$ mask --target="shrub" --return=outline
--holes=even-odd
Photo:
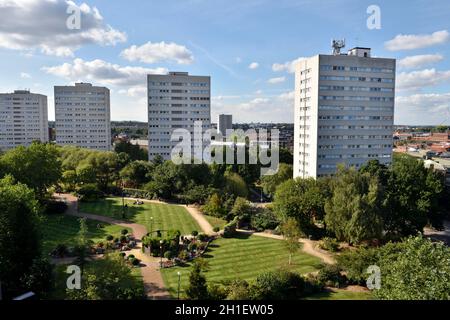
[[[198,231],[194,231],[196,230],[192,231],[191,235],[195,237],[199,234]]]
[[[115,238],[111,235],[107,235],[106,238],[107,241],[111,241]]]
[[[187,260],[189,256],[188,252],[185,250],[181,251],[180,252],[178,255],[178,258],[182,260]]]
[[[228,238],[233,237],[236,233],[237,226],[239,221],[238,217],[235,217],[234,220],[227,224],[224,228],[224,232],[223,236],[224,238]]]
[[[139,265],[141,261],[139,259],[135,258],[134,257],[131,261],[131,263],[133,266],[137,266]]]
[[[250,289],[252,298],[256,300],[286,300],[297,299],[303,295],[305,285],[303,277],[299,274],[283,270],[266,272],[259,275]]]
[[[170,251],[166,251],[164,254],[164,258],[169,259],[167,260],[171,260],[173,255],[172,256],[172,252]]]
[[[66,203],[62,201],[48,201],[44,204],[45,206],[45,213],[48,214],[62,214],[66,211],[68,207]]]
[[[364,285],[366,281],[368,274],[366,273],[367,269],[370,265],[378,265],[378,257],[376,249],[371,249],[361,248],[354,251],[346,251],[337,256],[337,261],[340,268],[346,272],[346,275],[350,283]]]
[[[123,242],[127,242],[127,240],[128,240],[126,236],[121,236],[120,238],[120,242],[125,243]]]
[[[127,229],[123,229],[122,231],[121,229],[121,234],[123,235],[127,235],[128,234],[128,230]]]
[[[256,214],[251,216],[251,227],[257,231],[272,230],[276,229],[279,224],[279,221],[276,217],[274,213],[270,210],[266,208],[262,208],[264,209],[257,209],[257,213]]]
[[[125,258],[126,254],[125,252],[120,252],[119,255],[123,258]]]
[[[133,254],[130,254],[130,256],[129,254],[127,258],[128,260],[135,259],[135,256]]]
[[[213,228],[213,231],[217,233],[218,232],[220,231],[220,227],[217,227],[217,226]]]
[[[346,277],[341,274],[341,270],[338,266],[334,265],[324,265],[319,271],[317,279],[320,284],[333,287],[339,288],[345,284],[346,282]]]
[[[327,237],[325,237],[320,241],[319,246],[320,248],[328,251],[335,252],[339,251],[339,244],[337,240],[333,238]]]
[[[206,234],[202,233],[200,233],[197,238],[199,241],[204,242],[208,239],[208,236]]]
[[[98,188],[96,184],[86,184],[84,185],[78,189],[77,193],[79,197],[80,201],[94,201],[99,199],[103,197],[105,195]]]

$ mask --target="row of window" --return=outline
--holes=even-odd
[[[319,110],[323,110],[344,111],[393,111],[393,107],[382,107],[362,106],[337,106],[323,105],[319,105]]]
[[[151,93],[169,93],[182,94],[180,93],[187,94],[208,94],[211,92],[208,90],[183,90],[177,89],[173,90],[163,89],[149,89],[148,92]]]
[[[390,158],[391,156],[391,154],[348,154],[344,155],[317,155],[318,159],[352,159],[359,158],[363,159],[368,158]]]
[[[339,76],[320,76],[320,80],[327,81],[349,81],[368,82],[387,83],[391,83],[395,82],[393,78],[379,78],[359,77]]]
[[[320,97],[319,95],[319,100],[323,100],[342,101],[369,101],[388,102],[394,102],[394,98],[392,97],[373,97],[353,96],[325,96],[321,95]],[[305,101],[305,100],[306,99],[299,99],[302,101],[300,102]],[[308,100],[306,100],[306,101],[310,101]]]
[[[319,89],[325,91],[355,91],[376,92],[394,92],[394,89],[392,88],[371,87],[353,86],[320,86]]]
[[[208,87],[209,84],[204,82],[160,82],[150,81],[148,84],[152,86],[177,86],[175,87],[183,86],[202,87]]]
[[[321,65],[320,68],[321,71],[342,71],[359,72],[363,72],[384,73],[394,73],[394,69],[390,68],[370,67],[365,67],[347,66],[327,65]]]
[[[393,120],[393,116],[357,116],[337,115],[319,115],[318,119],[321,120],[369,120],[376,121],[374,120],[388,121]]]
[[[378,140],[383,139],[392,139],[392,135],[319,135],[318,138],[321,139],[343,140],[354,140],[359,139],[363,140],[374,139]]]
[[[319,144],[318,149],[326,150],[335,149],[372,149],[391,148],[393,144],[377,144],[371,145],[373,144],[363,145],[354,145],[338,144],[334,144],[332,145],[320,145]]]

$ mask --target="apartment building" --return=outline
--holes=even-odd
[[[0,94],[0,150],[5,151],[20,146],[28,146],[34,141],[49,142],[48,127],[48,114],[47,97],[44,95],[31,93],[29,90],[17,90],[12,93],[6,93]]]
[[[224,114],[220,114],[218,117],[218,121],[217,128],[219,134],[220,132],[222,136],[225,137],[227,136],[227,130],[231,130],[233,126],[232,115]]]
[[[89,83],[77,83],[73,86],[54,86],[55,106],[55,115],[56,143],[60,145],[72,145],[92,149],[106,151],[111,150],[110,106],[110,92],[108,88],[104,87],[96,87]]]
[[[210,106],[210,76],[194,76],[190,75],[186,72],[170,72],[165,75],[148,75],[148,120],[149,160],[153,159],[156,155],[160,155],[166,160],[171,159],[171,154],[172,150],[180,141],[171,141],[172,133],[177,129],[187,129],[191,134],[192,140],[191,146],[192,156],[194,156],[194,144],[196,139],[201,141],[201,137],[194,137],[194,124],[197,120],[202,122],[202,132],[209,129],[211,125]]]
[[[346,54],[319,55],[300,61],[296,66],[295,77],[294,177],[311,177],[316,178],[321,176],[334,174],[339,163],[359,168],[369,160],[376,159],[385,165],[392,161],[396,63],[395,59],[375,58],[371,57],[371,48],[355,47]]]

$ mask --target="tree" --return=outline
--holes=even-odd
[[[264,193],[269,195],[273,197],[275,193],[277,187],[282,183],[292,178],[293,174],[293,170],[292,165],[289,165],[284,163],[280,163],[279,169],[277,173],[273,175],[267,176],[263,176],[261,180],[261,184],[263,188]]]
[[[133,187],[139,187],[144,184],[149,182],[150,178],[149,177],[151,172],[153,168],[149,162],[145,161],[133,161],[127,165],[121,170],[119,176],[125,181],[126,185],[130,185]]]
[[[434,243],[427,239],[419,237],[411,237],[403,242],[398,244],[390,243],[381,249],[378,265],[382,271],[381,274],[381,289],[375,291],[375,297],[379,299],[398,300],[450,300],[450,249],[442,243]]]
[[[300,248],[300,242],[299,244],[300,235],[298,221],[293,218],[289,218],[281,224],[281,232],[284,237],[286,247],[289,252],[289,265],[291,265],[292,257]]]
[[[210,196],[206,203],[202,208],[204,212],[208,215],[219,217],[222,217],[226,215],[226,211],[224,210],[220,196],[216,193],[214,193],[214,194]]]
[[[15,182],[11,176],[7,176],[0,180],[0,279],[2,283],[4,297],[9,298],[22,293],[26,288],[26,284],[23,280],[26,275],[29,274],[34,260],[38,258],[41,252],[39,227],[40,219],[38,213],[38,205],[33,192],[30,188],[23,184]]]
[[[127,141],[121,141],[117,143],[116,142],[114,149],[115,152],[119,154],[120,153],[127,153],[131,161],[148,161],[148,153],[144,150],[139,147],[139,145],[134,145]]]
[[[90,242],[88,236],[88,232],[89,232],[86,218],[80,218],[79,220],[80,226],[79,233],[78,231],[77,243],[75,249],[75,253],[77,257],[76,262],[78,266],[80,266],[82,272],[84,271],[84,267],[86,264],[86,259],[88,255],[88,251]]]
[[[193,266],[193,270],[191,272],[189,276],[189,284],[186,290],[186,295],[189,300],[204,300],[208,298],[208,290],[205,276],[202,273],[202,267],[199,263],[195,262]]]
[[[342,166],[340,166],[334,180],[333,191],[333,197],[326,202],[325,209],[326,213],[325,218],[327,229],[335,234],[338,240],[344,240],[350,243],[359,243],[365,240],[380,239],[383,231],[383,220],[381,216],[381,194],[378,179],[367,174],[363,174],[352,168],[346,169]]]
[[[428,221],[433,220],[438,224],[444,215],[440,213],[446,209],[440,207],[440,201],[444,194],[444,185],[442,177],[430,169],[426,169],[423,164],[423,161],[406,156],[396,156],[389,174],[386,188],[386,192],[383,211],[384,212],[385,228],[388,237],[395,239],[410,235],[415,235],[423,230]]]
[[[228,218],[228,220],[231,220],[235,218],[233,217],[238,217],[239,220],[244,220],[249,221],[251,217],[253,210],[252,204],[247,200],[246,199],[241,197],[237,197],[234,204],[232,209]]]
[[[246,183],[242,177],[238,174],[231,172],[230,172],[225,175],[225,192],[226,192],[233,195],[237,197],[241,197],[246,198],[248,195],[248,188]]]
[[[142,299],[144,294],[142,286],[131,273],[131,270],[122,257],[117,254],[109,254],[104,259],[93,262],[87,265],[82,276],[81,290],[67,290],[67,295],[69,299],[74,300],[127,300]]]
[[[58,151],[56,146],[49,144],[34,142],[28,147],[20,146],[7,152],[0,160],[1,164],[5,173],[11,175],[19,182],[25,184],[30,188],[34,190],[37,198],[41,201],[45,200],[48,196],[47,192],[48,188],[57,183],[61,177],[62,172],[60,160],[58,158]]]
[[[285,220],[290,217],[296,219],[302,232],[309,233],[315,228],[314,224],[314,220],[320,220],[323,216],[323,210],[325,199],[317,181],[313,179],[304,179],[298,178],[294,180],[290,179],[279,185],[275,193],[273,205],[274,211],[280,220]]]

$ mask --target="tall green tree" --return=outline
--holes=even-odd
[[[4,297],[9,298],[22,293],[26,289],[26,285],[23,280],[29,272],[35,259],[39,258],[41,251],[41,241],[39,229],[40,219],[38,213],[38,204],[35,198],[33,191],[25,185],[20,183],[16,183],[10,175],[0,180],[0,279],[2,286]]]
[[[57,147],[53,145],[34,142],[28,147],[20,146],[7,152],[2,156],[0,161],[4,171],[4,173],[12,175],[17,181],[25,184],[35,191],[36,195],[39,200],[45,200],[48,196],[47,189],[58,182],[62,174],[61,163],[58,157],[59,155]]]
[[[327,229],[333,232],[339,240],[343,240],[355,244],[365,240],[380,239],[383,229],[383,220],[381,214],[381,194],[378,179],[367,174],[363,174],[352,168],[346,169],[342,166],[340,166],[333,182],[333,194],[331,199],[327,200],[325,207],[326,214],[325,219]]]
[[[301,246],[299,240],[301,235],[299,231],[299,226],[297,220],[289,218],[281,224],[281,232],[284,237],[285,241],[286,248],[288,249],[289,255],[289,265],[291,265],[292,260],[292,256],[297,253]]]
[[[208,289],[206,279],[202,272],[202,266],[198,263],[194,263],[193,268],[189,276],[189,284],[186,290],[186,295],[189,300],[203,300],[208,299]]]
[[[280,163],[279,169],[277,173],[273,175],[265,176],[264,175],[261,179],[261,184],[263,188],[264,193],[268,195],[273,197],[275,193],[277,187],[282,183],[292,178],[293,174],[293,169],[292,165],[289,165],[284,163]]]
[[[141,149],[139,145],[134,145],[127,141],[121,141],[117,143],[116,142],[114,149],[115,152],[119,154],[120,153],[124,153],[128,154],[130,160],[133,161],[148,161],[148,154],[145,150]]]

